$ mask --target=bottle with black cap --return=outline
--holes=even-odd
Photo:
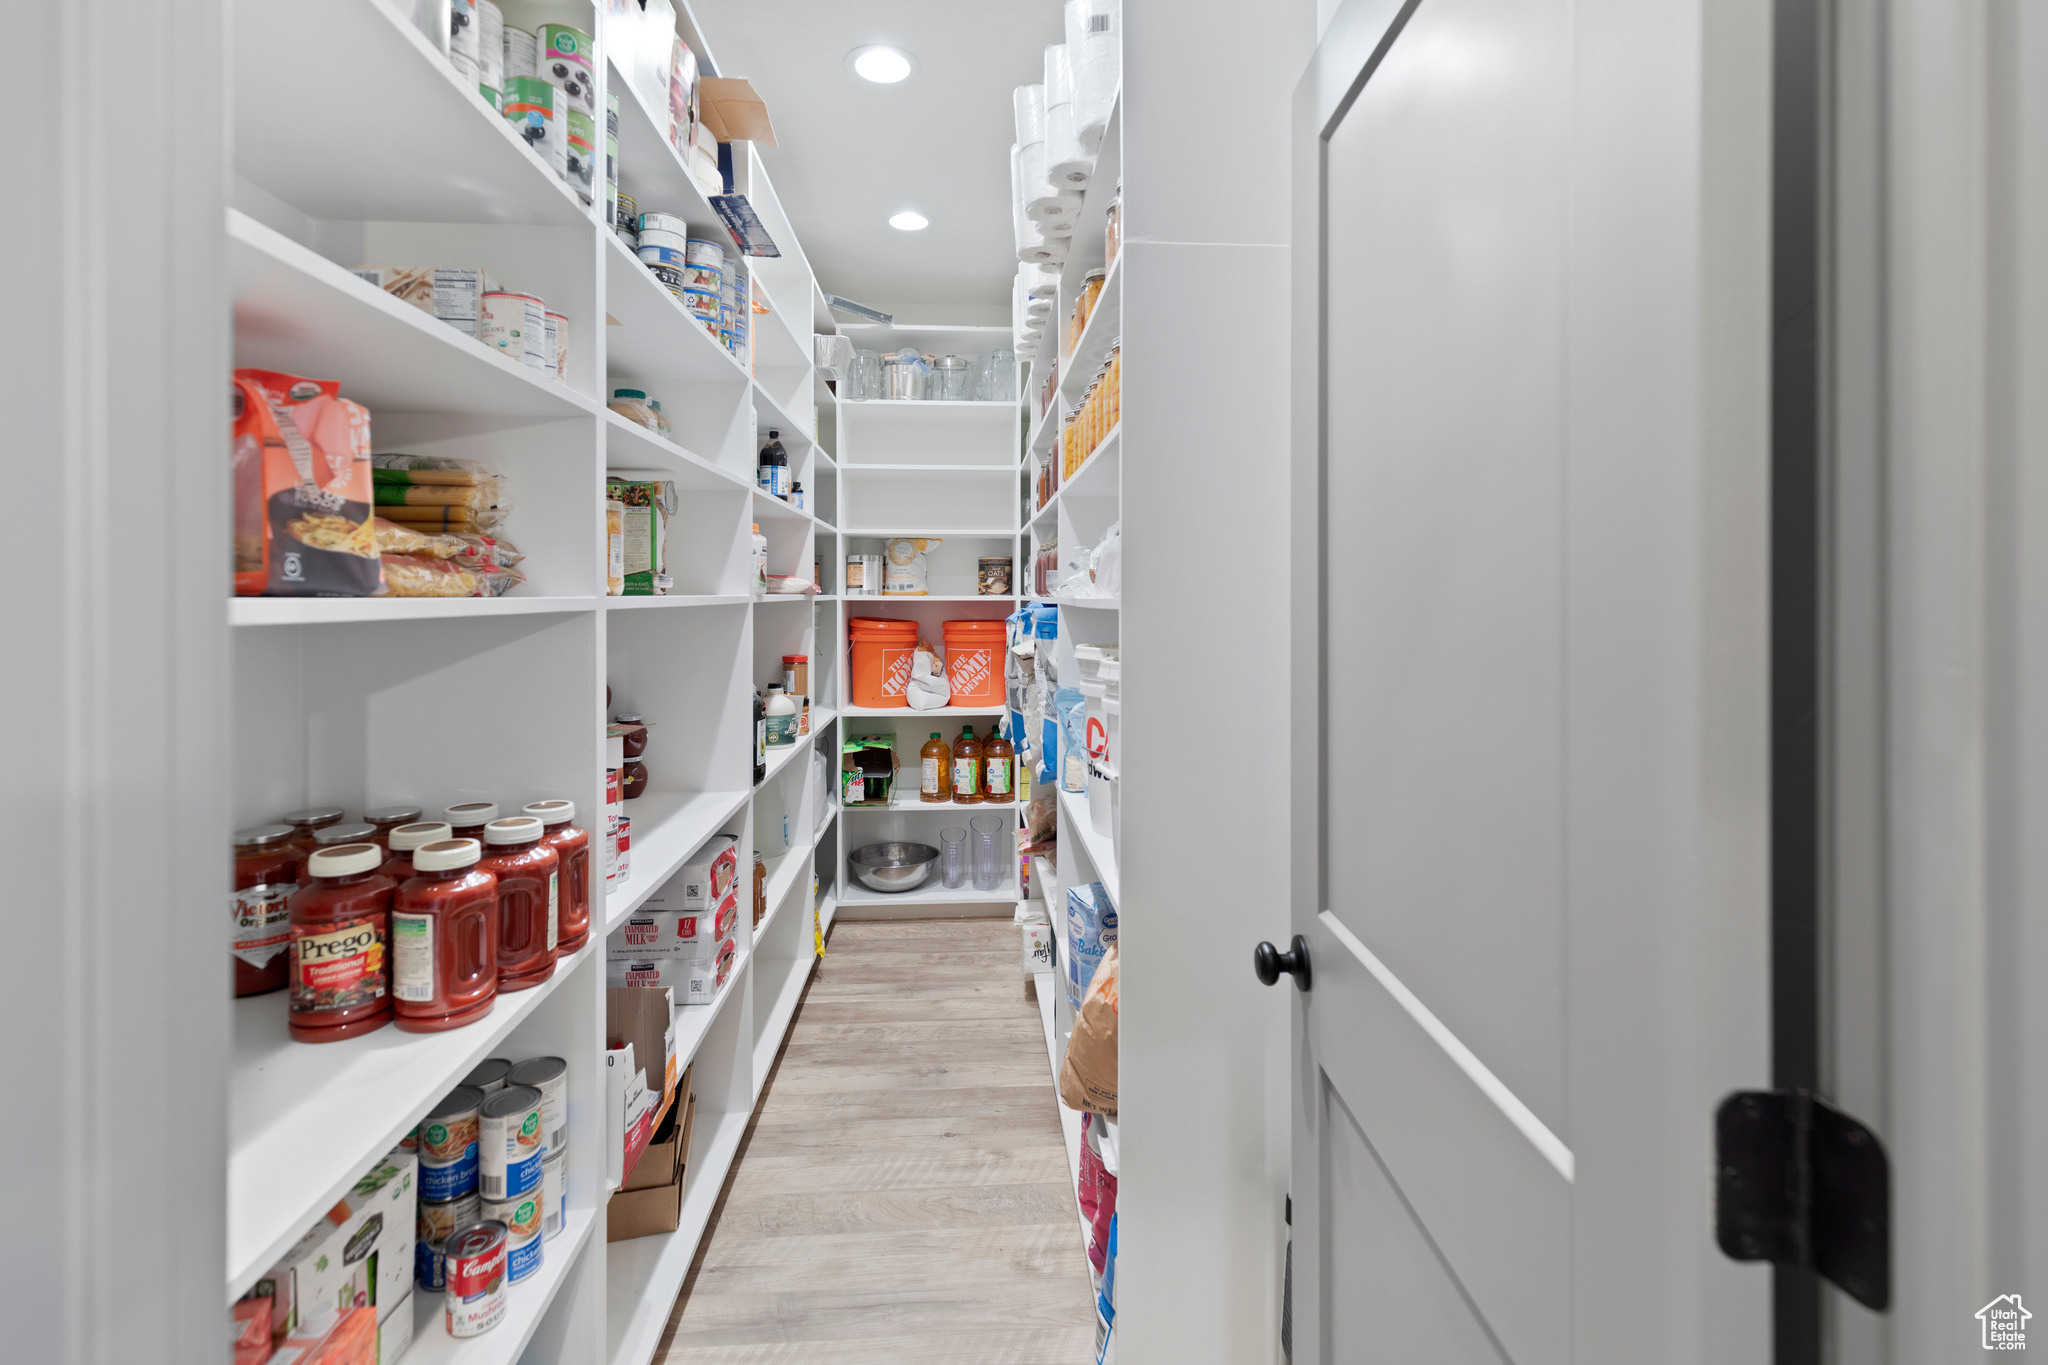
[[[769,443],[760,450],[757,472],[758,484],[762,491],[780,499],[787,500],[791,489],[788,455],[779,440],[779,430],[771,429]]]

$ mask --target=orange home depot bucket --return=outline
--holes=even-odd
[[[852,702],[856,706],[876,708],[907,708],[906,687],[910,678],[919,630],[917,622],[872,618],[854,618],[849,622]]]
[[[1006,628],[1003,620],[956,620],[943,623],[945,651],[952,706],[1001,706],[1004,698],[1003,652],[1005,648]]]

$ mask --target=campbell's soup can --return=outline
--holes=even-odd
[[[623,815],[616,817],[615,879],[619,884],[629,880],[631,837],[630,817]]]
[[[531,1087],[510,1086],[486,1097],[480,1108],[479,1167],[479,1189],[485,1200],[505,1200],[535,1192],[541,1183],[545,1141],[542,1092]]]
[[[454,1337],[474,1337],[498,1325],[506,1311],[509,1230],[504,1223],[489,1220],[472,1223],[457,1230],[444,1247],[446,1330]]]
[[[419,1191],[422,1201],[445,1202],[474,1193],[478,1185],[479,1159],[480,1106],[485,1096],[481,1090],[467,1085],[457,1087],[427,1115],[418,1128]]]
[[[506,1247],[507,1280],[513,1284],[523,1283],[541,1267],[543,1257],[544,1183],[528,1194],[502,1201],[484,1201],[482,1211],[485,1220],[503,1223],[508,1231]]]

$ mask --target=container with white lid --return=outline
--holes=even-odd
[[[373,843],[352,843],[316,850],[308,860],[308,874],[315,877],[341,877],[376,871],[384,860],[384,851]]]
[[[452,827],[444,821],[423,821],[398,826],[391,831],[389,837],[389,846],[392,853],[416,850],[428,844],[453,838]]]
[[[419,847],[414,851],[412,861],[415,870],[422,873],[452,870],[476,864],[482,850],[476,839],[464,837],[439,840]]]
[[[484,828],[483,842],[494,847],[530,843],[538,840],[544,835],[544,827],[541,819],[523,815],[491,820]]]

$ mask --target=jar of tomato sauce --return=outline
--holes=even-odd
[[[538,818],[519,816],[494,820],[484,827],[484,855],[478,866],[495,874],[498,884],[498,990],[511,991],[533,987],[547,980],[554,971],[558,930],[559,857],[544,840],[544,826]]]
[[[372,841],[389,850],[388,836],[392,829],[406,824],[421,821],[423,813],[421,807],[409,805],[394,805],[365,810],[363,820],[375,829]]]
[[[561,887],[557,956],[578,951],[588,940],[591,923],[590,833],[573,825],[575,806],[572,801],[556,799],[529,803],[521,814],[541,820],[545,829],[543,840],[557,852]]]
[[[292,842],[294,831],[291,825],[273,824],[237,830],[233,836],[234,852],[232,911],[234,933],[232,955],[235,996],[244,997],[284,989],[288,979],[288,953],[291,940],[289,902],[298,885],[305,856]]]
[[[314,850],[346,844],[378,842],[374,838],[376,831],[372,825],[360,821],[348,821],[330,825],[317,830],[313,836]]]
[[[286,813],[280,818],[280,822],[293,826],[293,840],[303,853],[309,855],[315,848],[314,837],[318,830],[342,821],[345,813],[341,807],[328,806],[306,808]]]
[[[377,871],[385,855],[375,844],[357,843],[316,851],[305,865],[308,879],[294,894],[290,903],[289,1029],[293,1038],[307,1042],[336,1041],[372,1031],[389,1022],[392,1011],[388,973],[388,919],[395,885]]]
[[[455,837],[450,826],[445,821],[430,821],[405,824],[395,827],[388,836],[389,855],[379,869],[382,874],[392,878],[396,885],[414,874],[412,855],[419,848],[429,843],[448,840]]]
[[[393,1006],[397,1028],[412,1032],[444,1031],[473,1022],[489,1012],[497,994],[497,880],[493,873],[478,867],[482,847],[474,839],[462,838],[430,842],[412,852],[413,874],[396,889],[391,916]]]
[[[486,825],[499,818],[499,810],[496,804],[491,802],[467,802],[449,806],[444,810],[442,818],[451,828],[453,837],[468,837],[483,841],[483,830]]]

